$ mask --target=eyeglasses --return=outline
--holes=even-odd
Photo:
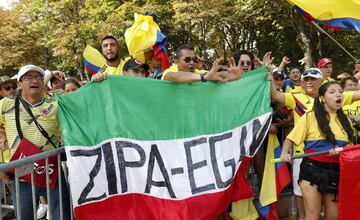
[[[36,77],[30,76],[24,76],[20,79],[22,80],[29,81],[33,81],[34,79],[38,81],[42,81],[44,79],[43,76],[34,76]]]
[[[241,61],[240,64],[242,66],[251,66],[252,62],[251,64],[251,61]]]
[[[307,69],[309,70],[305,70],[303,74],[302,73],[303,77],[310,75],[315,75],[313,76],[320,75],[322,74],[317,70],[315,69]]]
[[[197,57],[186,57],[181,59],[186,63],[190,63],[192,61],[195,63],[199,61],[199,58]]]
[[[14,86],[9,86],[1,87],[7,91],[12,90],[16,90],[17,88],[17,86],[16,86],[12,85]]]

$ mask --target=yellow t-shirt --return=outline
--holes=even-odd
[[[52,98],[44,98],[43,102],[36,106],[32,106],[29,104],[33,114],[39,124],[46,130],[54,144],[58,145],[60,136],[60,132],[58,120],[57,116],[58,108],[58,104],[55,98],[51,97]],[[0,100],[0,124],[4,127],[8,143],[10,149],[3,152],[4,158],[3,162],[8,162],[16,150],[20,142],[20,139],[17,132],[15,118],[15,98],[7,98]],[[21,130],[25,138],[44,151],[49,150],[54,148],[51,144],[42,134],[36,126],[32,118],[26,111],[20,102],[19,114]]]
[[[108,75],[123,75],[123,71],[122,70],[124,65],[130,58],[131,57],[127,57],[125,58],[120,60],[120,62],[118,66],[116,67],[107,66],[107,67],[104,73],[106,73]]]
[[[165,70],[162,75],[161,80],[164,80],[165,75],[169,73],[170,72],[178,72],[179,70],[178,71],[178,67],[179,66],[176,65],[172,66]],[[206,72],[208,71],[204,70],[195,69],[194,73],[199,74],[201,74]]]
[[[302,116],[295,125],[293,129],[287,137],[289,139],[294,142],[295,145],[300,145],[304,142],[304,149],[305,153],[309,153],[321,151],[325,150],[329,150],[335,146],[325,140],[323,136],[320,132],[314,111],[310,111]],[[329,125],[332,131],[335,136],[336,141],[336,145],[341,147],[347,145],[349,142],[347,134],[341,125],[336,113],[330,113],[329,116],[330,116]],[[324,162],[338,162],[338,156],[319,155],[310,157],[312,159]]]
[[[294,92],[292,93],[285,93],[285,106],[288,108],[293,110],[294,116],[294,124],[296,125],[300,117],[306,113],[307,112],[311,111],[313,107],[314,99],[303,92]],[[352,101],[353,92],[344,92],[343,95],[344,97],[343,102],[343,106],[346,105],[350,104]],[[303,154],[303,146],[302,144],[300,145],[296,145],[294,148],[294,155]]]
[[[348,105],[344,105],[342,108],[345,114],[350,116],[355,115],[360,115],[360,100],[356,101]]]

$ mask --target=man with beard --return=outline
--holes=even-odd
[[[92,80],[95,81],[100,81],[106,78],[106,75],[123,75],[123,68],[124,64],[132,57],[126,57],[122,60],[119,56],[119,46],[118,42],[115,37],[111,36],[107,36],[102,39],[101,47],[101,51],[103,56],[106,60],[106,68],[102,68],[102,71],[100,71],[96,74],[92,76]],[[145,62],[153,57],[153,50],[149,50],[139,54],[137,57],[133,57],[138,60],[139,60],[143,63],[147,63]]]

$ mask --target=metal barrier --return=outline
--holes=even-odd
[[[49,166],[49,162],[48,158],[53,156],[57,156],[58,168],[58,185],[60,216],[54,216],[55,219],[59,219],[64,220],[63,211],[64,206],[63,201],[63,192],[64,188],[62,180],[63,179],[67,180],[67,174],[66,164],[62,164],[61,158],[61,154],[65,152],[64,147],[60,147],[55,149],[27,157],[14,161],[8,163],[0,164],[0,172],[7,172],[10,170],[14,170],[14,177],[16,200],[16,209],[17,219],[29,219],[29,216],[22,216],[22,212],[20,204],[21,197],[20,190],[20,178],[25,175],[31,174],[31,185],[32,199],[33,219],[36,220],[37,219],[36,215],[37,209],[36,187],[33,183],[34,183],[34,162],[45,159],[46,185],[46,195],[49,209],[48,210],[50,219],[54,219],[51,212],[51,196],[50,189]],[[4,181],[2,181],[2,190],[4,198],[4,205],[0,199],[1,208],[0,209],[0,219],[3,219],[2,210],[5,209],[12,209],[15,207],[8,201]],[[70,219],[73,219],[73,214],[70,210]],[[72,207],[70,199],[70,207]],[[65,165],[65,170],[62,166]],[[66,180],[65,184],[69,183]],[[70,193],[69,186],[68,188]]]

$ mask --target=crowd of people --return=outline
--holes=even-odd
[[[267,80],[271,80],[271,93],[274,123],[289,126],[293,121],[294,127],[284,140],[281,159],[288,162],[292,161],[291,156],[327,149],[329,154],[293,160],[292,167],[294,193],[297,197],[298,219],[318,219],[321,212],[325,213],[326,219],[337,219],[338,211],[336,198],[339,175],[339,162],[337,148],[354,143],[355,132],[353,127],[360,127],[360,93],[358,86],[360,71],[356,68],[352,74],[342,74],[339,82],[331,78],[333,61],[328,58],[320,59],[316,68],[309,68],[304,70],[300,67],[286,68],[291,62],[288,57],[284,57],[281,64],[276,68],[272,63],[271,53],[266,53],[262,61],[247,50],[236,51],[225,66],[222,58],[215,59],[211,68],[207,70],[203,68],[203,59],[197,55],[195,49],[190,45],[182,45],[175,52],[175,65],[163,71],[153,71],[156,61],[151,50],[147,51],[143,63],[134,57],[119,58],[119,44],[114,36],[106,36],[101,43],[101,51],[106,61],[106,66],[90,78],[96,82],[104,80],[109,75],[124,75],[171,81],[175,83],[187,83],[212,81],[224,83],[236,80],[241,80],[242,75],[261,66],[266,66],[270,70]],[[0,102],[0,148],[2,152],[2,162],[9,162],[14,152],[22,143],[22,139],[27,139],[37,147],[44,151],[56,148],[61,141],[57,116],[58,106],[55,94],[59,95],[73,92],[81,87],[83,83],[75,78],[69,77],[63,72],[58,70],[52,71],[33,65],[25,65],[19,69],[19,73],[15,77],[5,76],[0,77],[0,94],[3,98]],[[21,201],[22,219],[33,219],[31,184],[23,181],[20,182],[20,191],[18,192],[12,186],[12,180],[3,172],[1,178],[6,181],[15,201],[17,192],[21,195]],[[50,189],[52,219],[60,219],[58,182],[54,188]],[[46,209],[46,190],[36,187],[36,197],[39,202],[38,218],[42,218]],[[64,188],[62,197],[64,219],[70,219],[69,193],[64,182],[61,186]],[[261,179],[261,157],[254,157],[256,169]],[[44,136],[34,121],[38,121],[50,137]],[[271,126],[270,133],[279,133],[279,129],[275,126]],[[33,119],[25,109],[29,107],[35,119]],[[65,181],[63,172],[59,181]],[[19,128],[23,135],[19,137]],[[20,122],[16,123],[17,116]]]

